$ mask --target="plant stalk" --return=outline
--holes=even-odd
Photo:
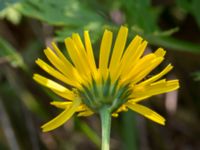
[[[111,121],[111,115],[110,111],[108,107],[103,107],[100,111],[101,124],[102,128],[102,141],[101,150],[110,150],[110,137]]]

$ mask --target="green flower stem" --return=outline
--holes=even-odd
[[[100,114],[102,129],[102,146],[101,144],[102,148],[100,149],[105,150],[109,150],[110,148],[110,137],[111,121],[111,115],[110,111],[108,107],[104,107],[100,110]]]

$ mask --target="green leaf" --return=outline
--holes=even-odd
[[[200,5],[200,1],[198,0],[192,0],[191,7],[191,12],[192,14],[195,18],[199,27],[200,27],[200,14],[199,16],[200,12],[200,8],[199,10]]]
[[[15,4],[16,3],[20,1],[21,0],[1,0],[0,5],[0,11],[4,9],[9,5]]]
[[[4,19],[4,18],[11,22],[12,23],[16,25],[20,23],[22,17],[21,13],[17,10],[18,6],[19,8],[21,4],[19,3],[16,3],[12,4],[7,4],[5,8],[0,11],[0,19]]]
[[[57,1],[51,0],[24,0],[22,3],[21,7],[19,9],[24,15],[30,17],[35,18],[48,23],[52,25],[63,26],[63,25],[72,26],[80,26],[84,25],[90,21],[97,22],[102,19],[101,18],[101,17],[85,5],[77,0],[61,0]]]
[[[22,57],[21,56],[7,41],[0,37],[0,59],[2,59],[10,62],[13,67],[20,67],[18,66],[22,67],[24,66],[24,62]]]
[[[126,21],[129,25],[134,26],[144,31],[142,32],[149,33],[153,32],[158,29],[157,22],[157,21],[160,11],[159,9],[156,9],[151,6],[150,0],[123,0],[122,5],[122,9],[125,13],[126,19]]]
[[[93,44],[95,42],[100,38],[98,37],[102,34],[103,24],[100,22],[90,22],[84,26],[76,27],[69,27],[67,26],[62,29],[56,31],[56,35],[55,39],[56,41],[60,41],[63,42],[66,37],[71,36],[72,33],[79,33],[83,38],[83,34],[84,30],[83,32],[84,29],[89,31],[90,32],[90,36]],[[92,34],[93,33],[95,34]]]
[[[188,0],[176,0],[176,4],[183,9],[187,11],[191,10],[190,9],[190,1]]]
[[[200,81],[200,71],[199,71],[192,73],[192,75],[195,81]]]

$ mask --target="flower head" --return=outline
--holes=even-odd
[[[143,40],[141,37],[137,36],[127,46],[126,43],[128,34],[128,30],[126,27],[122,26],[119,31],[115,41],[114,45],[112,44],[113,40],[113,34],[110,30],[105,30],[101,43],[98,65],[95,62],[93,51],[88,31],[84,31],[84,45],[78,33],[71,34],[73,35],[65,39],[65,44],[69,55],[69,59],[64,56],[54,42],[52,45],[53,49],[48,48],[43,51],[52,65],[52,66],[49,65],[41,59],[37,59],[36,62],[42,69],[64,84],[61,84],[38,74],[34,74],[33,79],[42,85],[47,87],[60,96],[67,100],[65,101],[54,101],[50,103],[59,108],[64,109],[62,113],[49,122],[42,126],[44,132],[52,130],[58,127],[71,118],[73,114],[77,112],[79,116],[89,116],[100,112],[102,108],[106,107],[111,114],[115,117],[122,111],[126,111],[130,109],[160,124],[165,125],[165,119],[154,111],[138,103],[143,100],[155,95],[176,90],[179,86],[178,80],[172,80],[160,79],[173,68],[171,64],[167,65],[161,72],[147,79],[143,79],[164,60],[165,51],[161,48],[159,48],[153,53],[142,56],[147,45],[147,41]],[[112,45],[113,45],[113,49],[111,51]]]

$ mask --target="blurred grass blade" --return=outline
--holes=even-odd
[[[185,10],[187,12],[191,14],[195,19],[200,29],[200,11],[199,7],[200,5],[200,1],[198,0],[176,0],[176,4],[181,8]]]
[[[20,67],[24,68],[24,63],[23,59],[19,53],[10,45],[7,41],[0,37],[0,59],[4,59],[9,62],[10,62],[10,64],[14,67]]]
[[[164,37],[169,36],[179,31],[179,28],[177,27],[173,28],[172,28],[168,30],[160,31],[156,31],[152,34],[155,36],[159,36]]]
[[[199,10],[200,2],[199,0],[192,0],[191,5],[191,12],[192,14],[195,18],[198,25],[200,28],[200,14],[199,16],[200,12],[200,8]]]
[[[47,118],[48,115],[47,114],[45,110],[46,109],[43,109],[41,105],[37,102],[35,98],[32,94],[32,93],[27,90],[22,83],[20,78],[15,74],[15,72],[8,67],[6,68],[5,69],[6,76],[9,82],[9,83],[13,90],[16,94],[21,99],[23,103],[29,111],[34,113],[38,116],[42,118]]]
[[[180,7],[184,9],[185,11],[189,11],[191,9],[190,6],[191,2],[188,0],[176,0],[176,4]]]
[[[78,119],[74,120],[76,121],[76,124],[79,129],[94,143],[98,148],[99,150],[101,146],[101,139],[96,133],[96,132],[91,129],[85,122],[81,121]]]
[[[138,137],[136,125],[135,114],[133,112],[129,111],[125,113],[122,116],[122,135],[123,139],[122,137],[123,149],[126,150],[139,150],[138,145],[137,140],[138,142]]]
[[[13,127],[11,125],[11,121],[10,123],[9,117],[6,111],[2,102],[1,96],[0,98],[0,124],[3,132],[4,132],[6,139],[7,142],[10,149],[11,150],[20,150],[17,140],[17,139],[14,132]]]
[[[200,44],[197,44],[183,40],[178,39],[170,37],[162,37],[148,36],[150,37],[146,37],[149,41],[152,45],[153,44],[164,47],[170,49],[180,51],[182,51],[196,53],[200,53]]]
[[[192,75],[195,81],[200,81],[200,71],[199,71],[192,73]]]

